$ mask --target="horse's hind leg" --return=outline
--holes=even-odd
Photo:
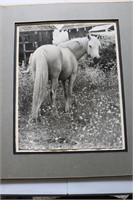
[[[76,78],[76,73],[75,73],[70,76],[68,88],[68,92],[66,91],[66,87],[65,82],[61,82],[63,83],[64,92],[66,101],[65,104],[65,112],[69,112],[70,111],[71,103],[72,94],[73,86],[74,83]]]
[[[56,104],[56,91],[58,83],[58,78],[52,78],[51,83],[51,89],[50,94],[51,98],[52,106],[55,112],[57,113]]]

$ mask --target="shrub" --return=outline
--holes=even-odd
[[[116,73],[116,47],[114,37],[110,36],[111,37],[107,36],[109,37],[105,37],[101,39],[102,48],[100,54],[101,52],[101,57],[99,65],[99,68],[103,70],[104,72],[108,72],[108,71],[112,70]]]
[[[18,97],[19,101],[18,100],[19,108],[19,112],[26,115],[27,113],[28,115],[28,113],[31,108],[32,99],[33,89],[33,81],[30,75],[31,74],[23,73],[24,71],[24,69],[20,67],[19,76],[19,97],[18,95],[19,99]]]

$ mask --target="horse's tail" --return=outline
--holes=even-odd
[[[46,88],[48,81],[48,65],[46,60],[46,56],[44,52],[42,51],[38,51],[40,52],[35,52],[34,56],[33,54],[32,70],[34,74],[34,89],[33,94],[32,111],[32,118],[37,120],[38,116],[39,109],[44,99],[45,95]]]

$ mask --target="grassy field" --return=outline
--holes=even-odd
[[[86,56],[79,61],[79,69],[76,81],[74,85],[73,91],[72,106],[69,114],[64,112],[64,96],[62,87],[60,81],[59,83],[57,93],[57,100],[58,116],[55,117],[52,111],[49,92],[49,84],[48,86],[45,99],[41,111],[41,122],[35,124],[29,121],[31,111],[33,88],[33,82],[31,76],[23,73],[24,68],[20,67],[19,78],[19,150],[31,150],[35,151],[39,150],[50,151],[57,151],[76,150],[83,151],[92,150],[122,149],[121,119],[120,110],[120,102],[118,84],[118,77],[116,65],[116,60],[115,45],[113,39],[109,38],[105,38],[101,40],[102,44],[102,54],[100,63],[96,66],[94,65],[93,61],[87,58]]]

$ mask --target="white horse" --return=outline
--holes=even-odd
[[[99,40],[96,37],[87,35],[89,36],[87,37],[81,38],[77,38],[61,44],[61,45],[57,46],[53,45],[44,45],[35,50],[30,60],[30,68],[33,74],[34,82],[33,100],[32,105],[32,118],[36,120],[38,119],[38,115],[40,107],[44,99],[45,95],[46,87],[49,79],[51,82],[51,88],[50,93],[53,109],[55,112],[56,110],[56,101],[55,103],[56,95],[56,90],[58,82],[58,80],[61,80],[63,85],[65,100],[65,112],[69,112],[70,108],[70,101],[72,94],[73,85],[75,81],[77,74],[78,66],[78,62],[77,62],[83,55],[87,53],[89,55],[94,59],[94,63],[98,61],[100,57],[99,53],[99,49],[101,45]],[[66,80],[69,80],[68,89],[68,91],[66,87]]]

